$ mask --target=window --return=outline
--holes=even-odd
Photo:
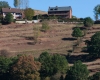
[[[54,9],[49,9],[52,10]]]
[[[53,9],[56,10],[57,10],[57,8]]]
[[[16,15],[21,15],[21,13],[16,13]]]

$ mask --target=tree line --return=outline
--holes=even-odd
[[[49,54],[48,52],[44,52],[38,57],[40,58],[34,58],[33,55],[19,55],[15,57],[10,57],[10,58],[2,56],[0,56],[0,80],[99,80],[100,78],[100,72],[98,72],[92,76],[89,76],[89,69],[88,71],[87,66],[80,61],[75,61],[73,65],[74,66],[69,67],[68,64],[68,62],[65,56],[62,56],[58,54]],[[56,76],[54,75],[58,75],[59,73],[59,76]]]

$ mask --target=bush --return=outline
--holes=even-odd
[[[75,27],[72,33],[72,36],[75,37],[82,37],[83,35],[82,30],[81,32],[80,28],[76,27],[76,29]]]
[[[47,52],[44,52],[40,55],[39,60],[41,63],[42,64],[40,72],[42,77],[50,77],[54,75],[59,72],[60,73],[66,73],[66,72],[68,69],[68,63],[65,57],[58,54],[51,55]]]
[[[74,18],[70,19],[60,18],[59,17],[58,22],[64,22],[62,21],[67,22],[83,22],[84,20],[85,19],[80,19]]]
[[[24,10],[25,18],[29,20],[32,20],[34,15],[34,10],[30,8],[28,8]]]
[[[87,46],[88,47],[88,51],[90,55],[93,55],[93,57],[100,57],[100,32],[98,32],[94,34],[91,38],[91,40]]]
[[[46,32],[50,27],[49,26],[48,22],[47,21],[43,21],[42,24],[42,31]]]
[[[8,23],[14,22],[13,21],[13,15],[11,13],[7,13],[5,17],[5,21]]]
[[[69,71],[67,73],[65,80],[87,80],[89,73],[89,72],[86,65],[84,63],[83,65],[81,61],[76,61],[72,67],[70,67]]]
[[[85,27],[89,27],[93,26],[94,22],[90,17],[86,17],[84,20],[84,25]]]
[[[94,75],[90,76],[89,76],[88,80],[100,80],[100,72],[96,72]]]
[[[98,20],[93,23],[95,24],[100,24],[100,20]]]

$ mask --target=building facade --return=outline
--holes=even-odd
[[[60,7],[56,6],[57,7],[49,7],[48,11],[48,15],[51,16],[55,16],[65,18],[72,18],[72,10],[71,6],[64,7]]]
[[[20,9],[12,8],[2,8],[2,14],[4,19],[7,13],[11,13],[13,15],[13,19],[22,19],[23,18],[23,14],[21,10]]]

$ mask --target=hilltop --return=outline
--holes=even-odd
[[[37,15],[42,14],[40,15],[44,14],[48,14],[48,12],[39,10],[33,10],[35,11],[35,15]]]

